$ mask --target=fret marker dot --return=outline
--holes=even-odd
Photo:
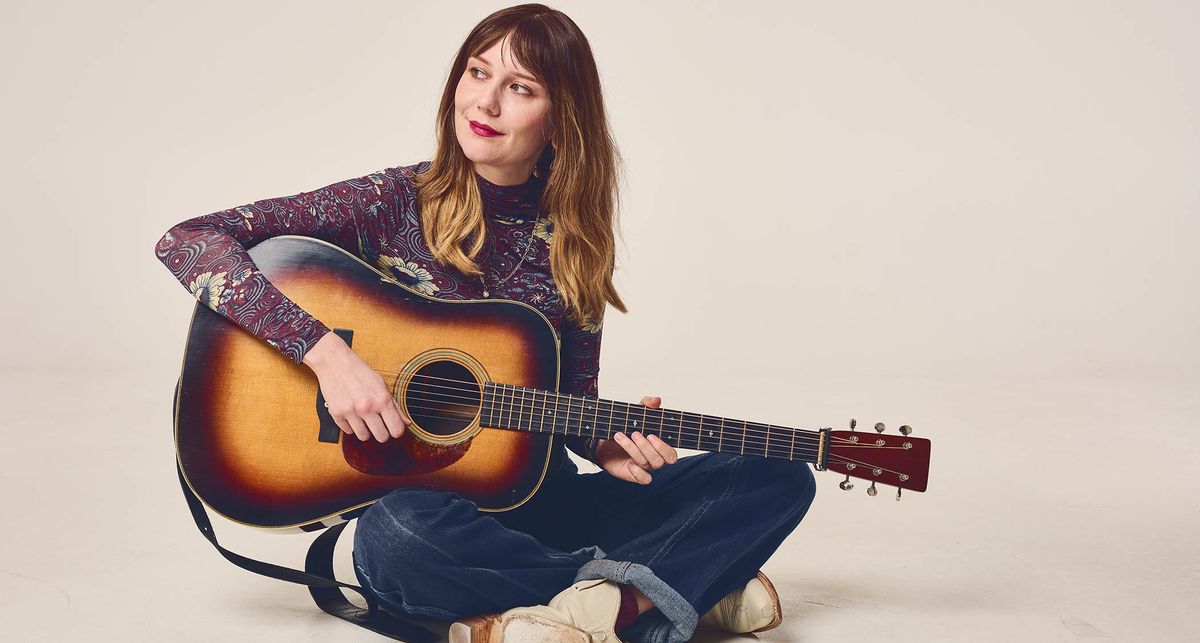
[[[636,427],[638,423],[638,421],[634,420],[633,423],[634,426]]]

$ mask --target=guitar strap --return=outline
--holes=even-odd
[[[439,639],[431,631],[379,608],[373,597],[361,587],[335,580],[333,568],[333,555],[337,540],[347,523],[340,523],[328,528],[312,542],[306,556],[305,571],[290,568],[249,558],[224,548],[219,542],[203,504],[187,484],[177,461],[177,474],[186,500],[198,529],[222,556],[239,567],[264,576],[307,586],[316,604],[327,613],[392,639],[417,643],[433,643]],[[347,600],[342,588],[356,591],[364,600],[368,608],[362,609]]]

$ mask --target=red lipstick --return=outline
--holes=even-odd
[[[487,137],[497,136],[501,134],[489,126],[472,120],[468,121],[472,131],[479,135]]]

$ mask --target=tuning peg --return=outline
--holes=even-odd
[[[849,421],[849,427],[852,432],[855,429],[857,424],[856,419],[852,418]]]
[[[877,432],[882,433],[884,432],[886,427],[885,427],[884,423],[880,422],[876,422],[878,423],[875,423],[874,428]]]
[[[903,425],[899,427],[900,433],[905,436],[911,435],[912,429],[907,425]]]
[[[878,492],[875,485],[875,481],[872,481],[871,486],[867,490],[867,494],[872,497],[876,496]]]
[[[902,489],[898,487],[896,497],[896,501],[900,501],[901,499],[901,493]]]
[[[847,491],[851,490],[854,486],[850,481],[850,477],[847,475],[845,480],[840,482],[839,485],[840,489]]]

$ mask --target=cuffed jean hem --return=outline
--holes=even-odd
[[[638,640],[642,643],[676,643],[689,640],[695,630],[698,620],[698,613],[681,595],[652,572],[648,567],[637,563],[604,559],[595,559],[584,564],[576,575],[575,582],[603,578],[619,583],[632,585],[642,592],[668,620],[646,630]]]

